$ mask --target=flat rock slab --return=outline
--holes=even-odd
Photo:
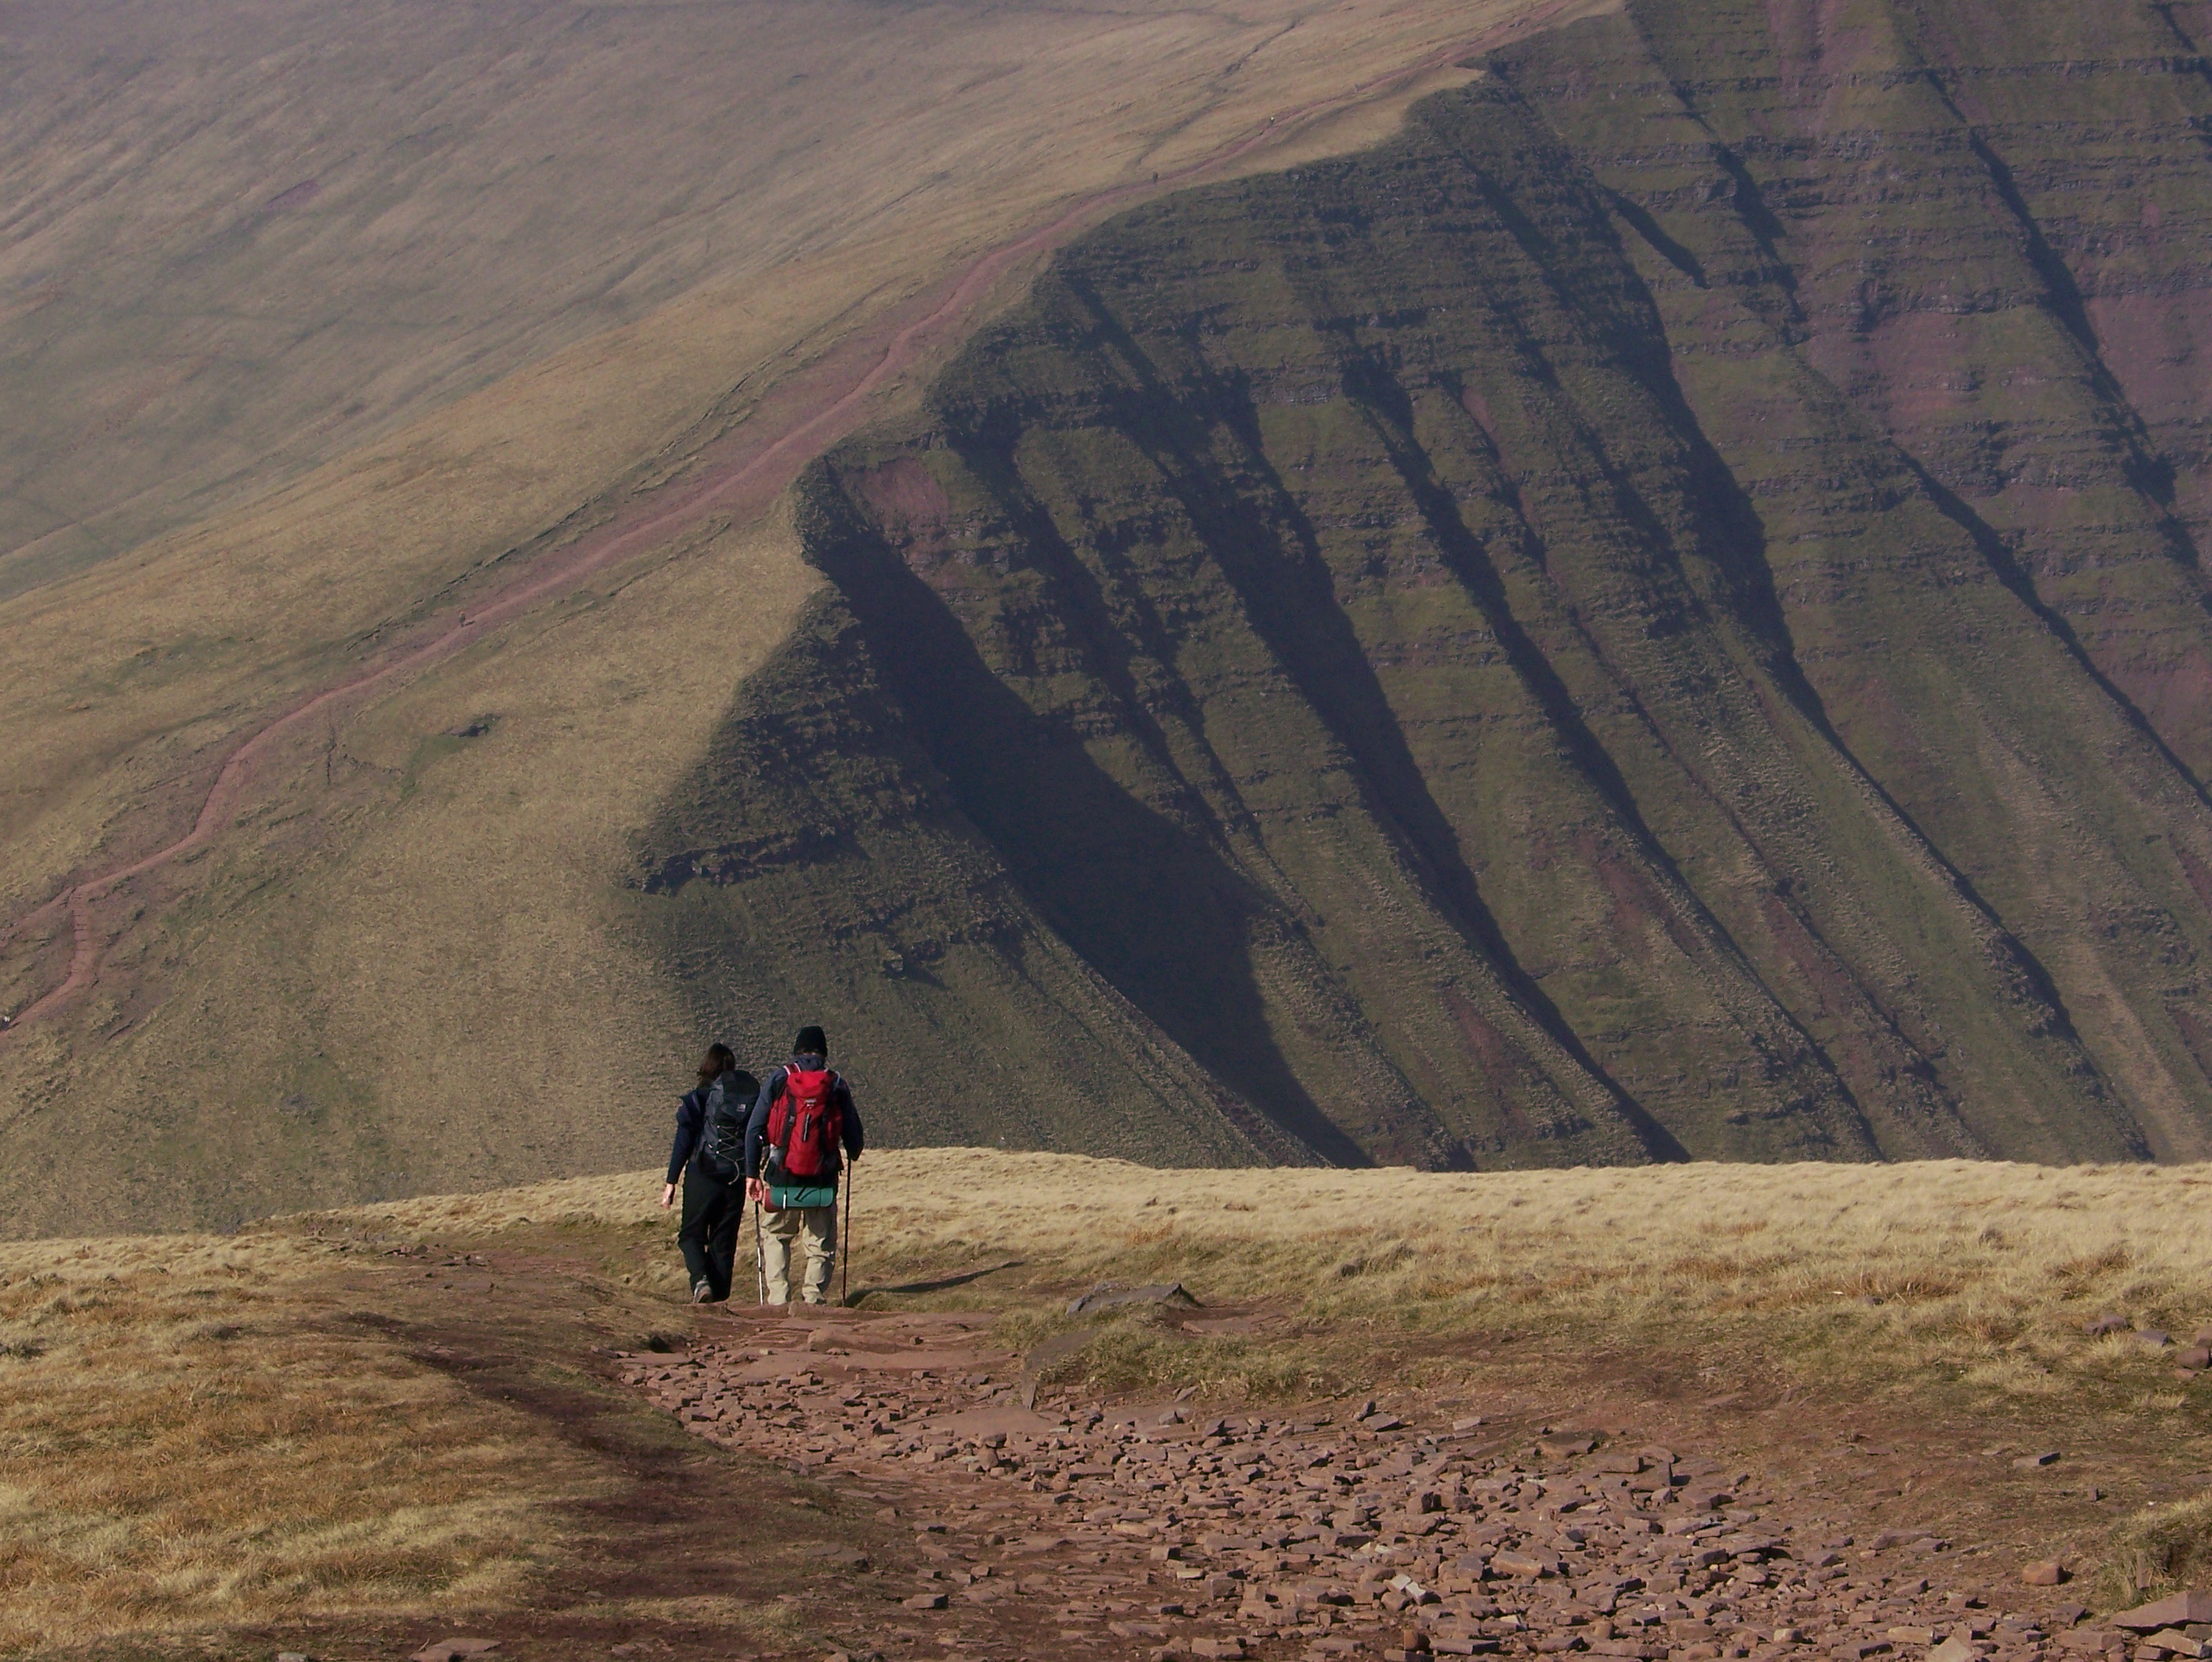
[[[2212,1592],[2191,1591],[2172,1595],[2109,1618],[2113,1625],[2141,1632],[2149,1632],[2166,1628],[2179,1628],[2193,1623],[2212,1623]]]
[[[1004,1356],[977,1350],[923,1350],[896,1352],[856,1350],[846,1355],[824,1357],[817,1353],[812,1360],[842,1367],[845,1372],[911,1373],[927,1371],[963,1372],[998,1366],[1012,1366]]]
[[[1114,1307],[1149,1305],[1172,1305],[1194,1308],[1199,1301],[1178,1283],[1158,1284],[1125,1288],[1106,1283],[1077,1297],[1066,1307],[1069,1315],[1081,1314]]]
[[[920,1422],[916,1430],[927,1435],[946,1434],[963,1438],[978,1438],[993,1435],[1043,1435],[1058,1430],[1062,1422],[1016,1404],[994,1404],[933,1416]]]
[[[766,1357],[733,1368],[725,1376],[730,1383],[739,1385],[763,1384],[794,1379],[817,1370],[821,1359],[803,1351],[795,1351]]]

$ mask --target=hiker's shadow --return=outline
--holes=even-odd
[[[891,1285],[866,1286],[848,1295],[843,1301],[848,1307],[856,1307],[872,1295],[925,1295],[967,1286],[992,1275],[1024,1266],[1024,1261],[1015,1259],[972,1271],[931,1279]]]

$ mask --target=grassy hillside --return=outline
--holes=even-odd
[[[0,241],[0,597],[126,551],[353,451],[569,344],[640,320],[688,293],[720,288],[721,309],[775,307],[729,288],[884,239],[902,245],[873,275],[927,281],[951,245],[981,246],[1071,189],[1174,167],[1304,99],[1304,41],[1277,42],[1286,27],[1349,59],[1350,80],[1395,67],[1472,21],[1391,10],[1370,47],[1350,43],[1328,8],[1287,6],[1233,16],[1201,9],[1006,14],[952,3],[888,9],[846,3],[449,6],[394,0],[331,8],[306,0],[226,0],[185,16],[150,0],[15,6],[0,52],[0,177],[9,209]],[[1249,94],[1224,82],[1231,71],[1268,83]],[[831,291],[815,326],[853,301]]]
[[[334,292],[365,331],[413,282],[444,294],[463,349],[346,347],[421,390],[352,434],[272,447],[250,500],[178,495],[183,528],[0,602],[0,1006],[37,1013],[0,1039],[0,1221],[12,1232],[191,1222],[644,1162],[708,1034],[767,1062],[800,1020],[824,1019],[884,1131],[900,1142],[1027,1145],[1178,1163],[1401,1162],[1437,1168],[1723,1159],[2193,1159],[2212,1150],[2212,818],[2203,791],[2203,378],[2192,373],[2211,183],[2191,9],[1875,0],[1810,12],[1743,3],[1389,8],[1029,15],[944,9],[441,14],[484,76],[410,76],[411,43],[376,59],[401,93],[329,109],[379,157],[206,246],[225,294]],[[308,10],[249,12],[98,104],[134,143],[110,191],[53,197],[52,237],[177,195],[170,159],[262,155],[284,109],[220,93],[268,65],[241,45],[324,27]],[[309,434],[326,375],[306,359],[236,403],[237,433]],[[100,478],[201,476],[120,425]],[[63,333],[136,362],[122,289]],[[198,99],[237,112],[197,149],[146,138]],[[579,96],[597,148],[523,167]],[[391,149],[417,110],[454,113],[418,174]],[[282,60],[299,76],[360,72],[354,47]],[[167,252],[114,276],[186,295]],[[22,63],[79,38],[41,11]]]

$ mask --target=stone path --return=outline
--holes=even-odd
[[[1902,1531],[1863,1539],[1692,1449],[1483,1416],[1431,1402],[1343,1403],[1223,1413],[1192,1401],[1125,1404],[1037,1401],[1019,1359],[993,1349],[981,1317],[730,1308],[726,1336],[683,1356],[626,1357],[623,1375],[698,1435],[846,1487],[915,1532],[921,1568],[909,1579],[850,1554],[854,1603],[844,1619],[813,1613],[850,1653],[1176,1658],[1588,1654],[1670,1662],[1727,1658],[2024,1662],[2130,1655],[2115,1629],[2087,1627],[2064,1590],[2022,1587],[2010,1565],[1964,1557],[1948,1542]]]

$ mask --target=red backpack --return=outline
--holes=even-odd
[[[794,1067],[787,1070],[783,1090],[772,1104],[767,1129],[770,1149],[768,1174],[770,1182],[819,1183],[834,1180],[840,1168],[839,1148],[842,1138],[842,1108],[837,1100],[838,1076],[831,1070],[803,1070]]]

